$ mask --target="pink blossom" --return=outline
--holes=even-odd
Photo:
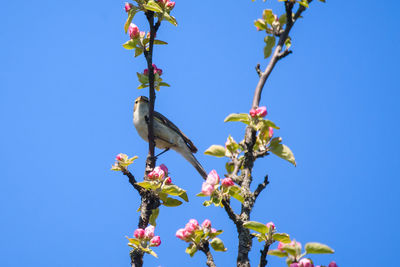
[[[218,231],[214,228],[211,228],[210,232],[212,233],[216,233]]]
[[[290,267],[299,267],[299,264],[297,263],[294,263],[290,264]]]
[[[263,106],[256,109],[256,115],[261,117],[265,117],[267,114],[267,110],[265,106]]]
[[[133,6],[133,5],[127,2],[125,4],[125,11],[128,12],[129,12],[129,11]]]
[[[191,234],[197,229],[196,225],[189,223],[187,223],[185,227],[185,230]]]
[[[138,37],[140,33],[139,29],[135,24],[131,23],[128,29],[128,32],[131,39],[134,39]]]
[[[222,179],[221,183],[223,187],[229,187],[234,185],[234,183],[232,179],[230,178],[225,178],[223,179]]]
[[[220,179],[216,171],[214,170],[212,170],[208,175],[206,180],[206,184],[207,183],[211,185],[215,185],[218,184]]]
[[[255,117],[257,114],[256,110],[255,109],[251,109],[249,113],[251,117]]]
[[[169,185],[170,184],[172,183],[172,179],[169,177],[168,176],[165,180],[165,184]]]
[[[339,266],[335,263],[337,262],[332,261],[328,266],[329,267],[337,267]]]
[[[267,228],[269,228],[270,230],[274,230],[275,228],[275,226],[273,222],[269,222],[266,224]]]
[[[150,225],[146,227],[145,230],[145,237],[149,239],[153,238],[154,237],[154,233],[155,227],[152,225]]]
[[[284,248],[285,244],[281,242],[279,242],[278,246],[278,250],[284,251]]]
[[[176,237],[182,240],[185,240],[185,232],[186,230],[182,228],[178,230],[177,229],[176,236]]]
[[[202,191],[201,189],[202,194],[207,195],[205,196],[210,196],[214,190],[215,190],[213,185],[211,185],[206,182],[205,181],[202,185]]]
[[[159,180],[163,179],[164,175],[164,171],[158,166],[154,168],[153,171],[151,171],[148,175],[149,178],[152,179],[161,179]]]
[[[160,169],[163,170],[165,175],[167,176],[168,174],[168,169],[166,165],[162,164],[158,167],[162,168]]]
[[[307,258],[304,258],[300,260],[299,263],[299,267],[313,267],[313,265],[311,261]]]
[[[143,239],[145,235],[145,230],[140,228],[139,228],[135,230],[134,233],[135,238],[139,239]]]
[[[121,153],[117,155],[116,158],[117,161],[122,161],[123,159],[123,154]]]
[[[150,241],[150,246],[152,246],[156,247],[160,246],[161,242],[160,236],[154,236]]]
[[[203,221],[202,226],[203,229],[207,228],[211,228],[211,221],[208,219],[207,219]]]
[[[269,138],[272,138],[273,134],[274,131],[272,127],[269,127]]]
[[[190,223],[196,226],[196,228],[199,227],[199,224],[197,220],[195,219],[190,219],[189,222]]]
[[[175,2],[168,2],[166,6],[171,10],[175,7]]]
[[[152,64],[154,70],[154,74],[158,73],[159,76],[161,76],[163,72],[162,69],[156,68],[158,67],[154,64]]]
[[[147,70],[149,69],[145,69],[143,72],[144,75],[148,76],[149,71]]]

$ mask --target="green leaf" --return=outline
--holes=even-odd
[[[268,256],[269,255],[280,257],[287,257],[288,255],[288,253],[284,251],[281,251],[277,249],[273,250],[269,250],[268,252]]]
[[[232,173],[234,170],[234,166],[233,162],[227,162],[225,165],[226,171],[227,169],[228,174]]]
[[[222,200],[222,196],[218,194],[213,194],[211,197],[212,204],[213,202],[216,207],[217,205],[217,207],[221,205]]]
[[[212,200],[207,200],[209,201],[204,201],[203,204],[203,206],[207,207],[211,205],[212,204]]]
[[[166,199],[167,200],[163,202],[163,205],[169,207],[174,207],[179,206],[183,203],[181,201],[176,199],[167,197]]]
[[[256,237],[257,237],[258,242],[263,242],[267,240],[267,238],[265,234],[262,234],[258,233],[256,234],[252,234]]]
[[[158,258],[158,255],[152,250],[150,248],[148,253],[156,258]]]
[[[273,146],[272,142],[268,150],[270,151],[281,158],[286,160],[293,164],[295,167],[296,165],[296,163],[294,155],[290,148],[282,144],[274,144]]]
[[[191,256],[192,258],[194,255],[197,251],[198,250],[196,245],[194,243],[190,243],[188,247],[186,248],[185,252]]]
[[[137,89],[141,89],[149,87],[149,84],[142,84],[138,86]]]
[[[178,25],[175,17],[172,16],[165,12],[164,11],[163,18],[175,26],[177,26]]]
[[[229,189],[229,195],[230,195],[237,200],[242,203],[244,202],[244,199],[242,195],[240,195],[240,188],[239,188],[236,186],[231,186]]]
[[[160,86],[164,86],[169,87],[171,86],[167,83],[163,82],[159,82],[158,85]]]
[[[155,11],[153,12],[163,13],[163,9],[153,0],[151,0],[147,2],[148,3],[144,5],[144,7],[146,10]]]
[[[224,252],[227,251],[227,248],[225,248],[224,244],[221,239],[217,238],[214,238],[210,243],[211,247],[216,251],[220,251]]]
[[[184,200],[184,201],[189,202],[189,200],[186,192],[183,193],[178,196]]]
[[[154,190],[158,188],[160,185],[159,183],[150,181],[145,181],[136,183],[138,185],[146,189],[150,189]]]
[[[140,83],[145,84],[149,83],[149,79],[148,76],[137,72],[138,79]]]
[[[275,36],[266,36],[264,40],[266,44],[266,46],[264,48],[264,58],[268,58],[271,55],[273,47],[275,46],[275,42],[276,42]]]
[[[320,243],[314,242],[310,242],[305,245],[305,249],[308,255],[309,254],[330,254],[334,253],[334,250],[328,246]]]
[[[137,39],[131,39],[122,45],[125,49],[130,50],[135,49],[137,43]]]
[[[284,233],[276,233],[272,235],[272,238],[277,241],[284,243],[289,243],[291,242],[290,237],[288,234]]]
[[[258,232],[262,234],[266,234],[268,231],[268,229],[266,225],[259,222],[253,221],[248,221],[243,224],[244,227]]]
[[[267,29],[267,25],[266,25],[264,20],[260,19],[259,19],[255,21],[254,24],[257,28],[259,30],[265,30]]]
[[[235,114],[237,113],[233,113],[229,115],[224,119],[224,122],[230,122],[239,121],[244,123],[248,125],[250,122],[250,118],[249,114],[245,113]]]
[[[263,18],[265,21],[267,23],[271,25],[272,25],[273,21],[274,23],[275,18],[273,13],[272,10],[268,9],[265,9],[263,12]]]
[[[175,196],[179,196],[180,197],[187,202],[188,202],[188,197],[186,191],[179,187],[175,185],[164,185],[162,188],[161,192],[164,193]]]
[[[136,48],[135,51],[135,55],[133,56],[137,57],[143,53],[143,49],[140,48]]]
[[[156,219],[158,218],[159,212],[159,208],[155,209],[153,209],[151,215],[149,219],[149,223],[154,226],[156,226]]]
[[[291,46],[291,39],[289,36],[285,41],[285,45],[288,50]]]
[[[167,45],[168,43],[164,41],[158,40],[154,40],[154,44],[161,45]]]
[[[201,197],[207,197],[209,196],[202,194],[204,193],[199,192],[201,193],[196,194],[196,196]]]
[[[268,126],[269,127],[276,129],[280,129],[280,127],[279,127],[273,122],[272,121],[263,119],[264,120],[259,121],[256,127],[258,131],[259,130],[262,130],[260,129],[265,128],[265,130],[268,130]]]
[[[204,153],[205,155],[209,155],[217,157],[224,157],[225,155],[225,151],[226,151],[224,147],[219,145],[211,145]]]
[[[308,0],[304,0],[300,1],[298,1],[296,2],[303,6],[307,8],[309,7]]]
[[[134,17],[138,10],[137,11],[136,7],[132,7],[134,8],[131,8],[128,14],[128,17],[125,23],[124,28],[125,33],[127,33],[129,26],[131,23]]]
[[[318,0],[321,2],[326,3],[326,0]]]
[[[128,242],[137,246],[139,246],[140,245],[140,241],[138,239],[134,238],[125,237],[130,241]]]
[[[285,25],[287,22],[287,18],[286,14],[287,13],[283,14],[279,17],[279,22],[281,26]]]

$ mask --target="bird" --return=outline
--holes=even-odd
[[[158,156],[170,149],[174,150],[185,158],[198,172],[205,180],[207,177],[207,173],[198,161],[193,154],[198,150],[193,143],[177,126],[164,116],[158,112],[154,111],[153,120],[153,129],[155,144],[156,147],[164,150]],[[143,95],[135,99],[133,118],[133,123],[140,137],[148,143],[149,104],[149,99]]]

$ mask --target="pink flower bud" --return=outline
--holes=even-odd
[[[169,177],[168,176],[165,180],[165,184],[169,185],[170,184],[172,183],[172,179]]]
[[[278,250],[283,251],[284,251],[284,248],[285,244],[281,242],[279,242],[278,246]]]
[[[143,72],[144,75],[148,76],[149,72],[148,69],[145,69]]]
[[[202,185],[202,191],[201,189],[202,194],[207,195],[205,196],[210,196],[214,190],[214,186],[209,184],[206,182],[205,181]]]
[[[335,263],[337,262],[332,261],[328,266],[329,267],[337,267],[339,266]]]
[[[139,239],[143,239],[145,235],[145,230],[140,228],[139,228],[135,230],[134,234],[135,238]]]
[[[269,138],[272,138],[273,134],[273,132],[274,132],[272,127],[269,127]]]
[[[185,227],[185,229],[188,233],[192,234],[197,228],[196,225],[189,223],[187,223]]]
[[[145,237],[148,239],[150,239],[154,237],[154,233],[155,227],[152,225],[150,225],[146,227],[145,230]]]
[[[196,228],[199,227],[199,224],[197,220],[195,219],[190,219],[189,222],[190,223],[196,226]]]
[[[206,180],[206,184],[207,183],[211,185],[215,185],[218,184],[220,179],[216,171],[214,170],[212,170],[208,175]]]
[[[222,179],[221,183],[223,187],[229,187],[234,185],[234,183],[232,179],[230,178],[225,178],[223,179]]]
[[[274,230],[275,228],[275,226],[273,222],[270,222],[266,224],[267,228],[271,229],[269,230]]]
[[[117,161],[122,161],[123,159],[123,154],[121,153],[117,155],[116,158]]]
[[[131,23],[128,29],[128,32],[131,39],[134,39],[138,37],[140,33],[139,29],[135,24]]]
[[[305,258],[304,258],[300,260],[299,263],[299,267],[313,267],[313,265],[309,259]]]
[[[210,228],[211,228],[211,221],[208,219],[207,219],[203,221],[202,226],[203,229]]]
[[[158,69],[154,72],[158,73],[159,76],[161,76],[163,72],[162,69]]]
[[[165,175],[167,176],[168,174],[168,169],[166,165],[162,164],[159,166],[161,170],[163,170]]]
[[[127,2],[125,4],[125,12],[129,12],[129,11],[133,6],[133,5]]]
[[[218,231],[214,228],[211,228],[210,232],[212,233],[216,233]]]
[[[249,113],[251,117],[255,117],[257,114],[256,110],[255,109],[251,109]]]
[[[265,117],[267,114],[267,110],[265,106],[263,106],[256,109],[256,115],[261,117]]]
[[[186,230],[182,228],[178,230],[177,229],[176,236],[176,237],[182,240],[185,240],[185,233],[184,233]]]
[[[161,242],[160,236],[154,236],[150,241],[150,246],[156,247],[160,246]]]
[[[290,267],[299,267],[299,264],[297,263],[294,263],[290,264]]]
[[[158,166],[154,168],[153,171],[151,171],[148,175],[149,179],[158,179],[160,180],[164,178],[164,171]]]
[[[171,10],[175,7],[175,2],[168,2],[166,6]]]

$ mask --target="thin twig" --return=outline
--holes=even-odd
[[[120,166],[122,173],[128,177],[129,179],[130,184],[137,190],[140,195],[142,195],[142,192],[144,189],[138,185],[137,186],[137,182],[134,176],[126,167]]]
[[[268,242],[266,242],[264,246],[263,250],[260,251],[261,254],[260,259],[259,267],[264,267],[266,266],[268,262],[266,258],[267,256],[268,251],[270,246],[270,243]]]
[[[267,174],[264,178],[264,179],[263,183],[260,183],[257,187],[253,194],[255,199],[255,201],[260,194],[266,187],[269,183],[268,176]]]
[[[262,74],[262,72],[260,68],[260,64],[258,63],[255,68],[257,73],[260,78]]]
[[[234,212],[231,206],[230,207],[230,203],[229,199],[223,199],[222,202],[223,206],[229,217],[237,226],[242,225],[242,222],[240,220],[240,216]]]

